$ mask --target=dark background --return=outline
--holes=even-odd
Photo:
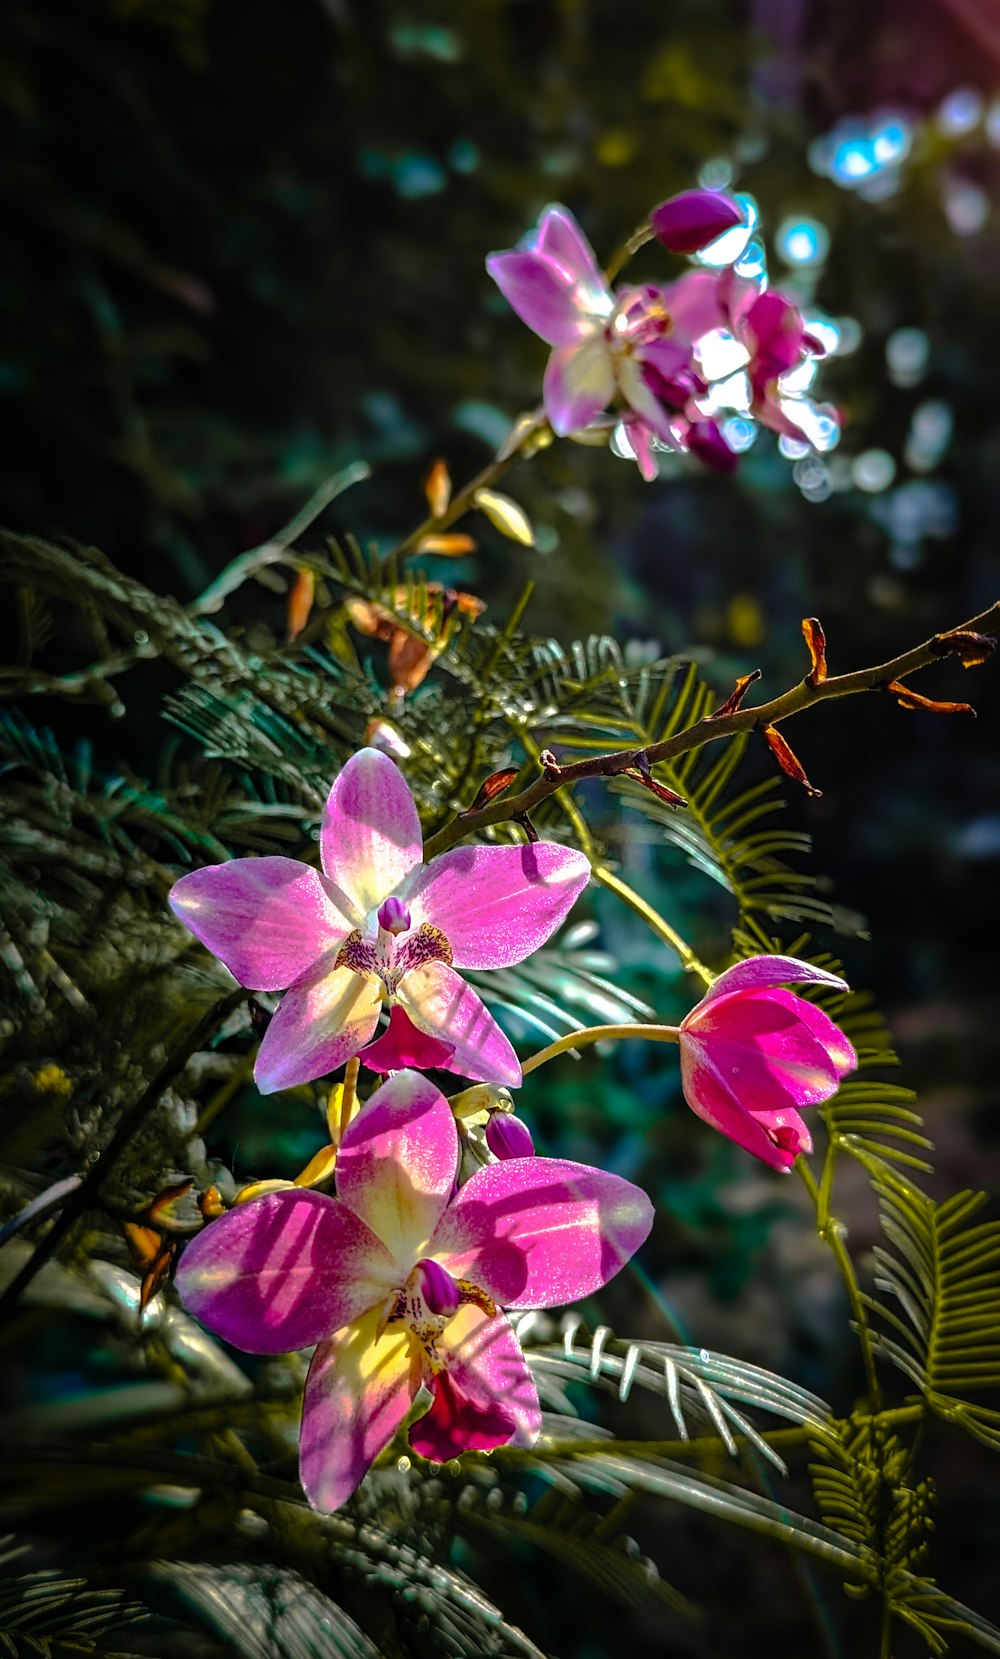
[[[508,311],[484,272],[485,253],[514,243],[550,199],[569,205],[604,258],[656,202],[720,162],[760,206],[773,279],[837,320],[857,347],[823,366],[820,389],[843,409],[843,441],[816,474],[786,458],[764,432],[730,481],[680,462],[650,487],[613,455],[563,442],[506,481],[539,530],[539,551],[522,549],[478,523],[479,553],[428,572],[481,594],[501,619],[529,576],[538,583],[528,625],[566,639],[597,628],[673,650],[701,646],[720,690],[757,665],[771,694],[802,675],[801,616],[823,619],[833,672],[880,660],[985,608],[1000,591],[995,535],[1000,482],[997,186],[1000,164],[1000,9],[992,0],[759,0],[620,5],[608,0],[443,0],[436,6],[241,0],[8,0],[0,18],[2,514],[15,529],[92,543],[152,588],[189,599],[231,558],[280,527],[325,477],[361,456],[374,477],[336,503],[312,535],[347,530],[389,546],[423,514],[422,479],[438,454],[459,482],[483,465],[516,413],[535,404],[546,350]],[[865,922],[831,943],[883,1006],[938,1147],[936,1190],[995,1183],[998,1164],[996,878],[1000,839],[997,671],[944,664],[920,679],[922,691],[976,702],[980,720],[901,712],[888,697],[828,705],[795,723],[793,740],[822,799],[789,796],[790,821],[810,831],[839,899]],[[796,1200],[723,1150],[691,1175],[658,1125],[668,1087],[653,1060],[621,1061],[600,1129],[574,1083],[537,1101],[543,1132],[556,1144],[637,1169],[649,1145],[669,1223],[660,1292],[702,1341],[788,1369],[847,1406],[854,1379],[839,1305],[795,1223]],[[989,1559],[998,1537],[974,1452],[948,1444],[939,1570],[952,1592],[998,1617]],[[758,1615],[784,1581],[764,1547],[692,1528],[669,1575],[697,1599],[755,1572]],[[148,774],[161,735],[154,682],[114,728],[94,728],[94,744]],[[830,253],[818,265],[789,266],[775,246],[781,225],[808,218],[827,228]],[[579,1656],[603,1651],[600,1637],[556,1591],[550,1645]],[[598,912],[630,983],[648,993],[657,975],[605,907]],[[667,915],[697,917],[705,884],[680,866],[655,896]],[[870,137],[894,116],[910,146],[899,165],[877,161]],[[859,489],[869,451],[886,451],[896,471],[884,489]],[[32,713],[82,731],[96,716],[38,706]],[[863,1249],[873,1223],[860,1189],[851,1242]],[[951,437],[936,454],[913,439],[951,419]],[[74,661],[74,618],[62,615],[55,651]],[[674,275],[665,256],[644,252],[636,276]],[[716,1641],[753,1638],[720,1612]],[[635,1632],[654,1653],[663,1633]]]

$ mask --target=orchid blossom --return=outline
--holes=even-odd
[[[302,1189],[273,1193],[229,1211],[187,1245],[176,1282],[185,1305],[212,1331],[249,1353],[279,1353],[317,1344],[306,1383],[300,1444],[300,1478],[311,1505],[327,1513],[343,1504],[403,1423],[422,1384],[434,1396],[431,1408],[409,1431],[412,1450],[435,1461],[509,1443],[532,1445],[541,1427],[538,1397],[516,1336],[501,1309],[547,1308],[579,1299],[598,1289],[625,1264],[649,1233],[653,1211],[645,1194],[623,1178],[568,1161],[525,1156],[491,1164],[454,1191],[460,1148],[449,1102],[425,1078],[406,1070],[379,1088],[344,1133],[336,1166],[337,1198]]]
[[[520,1066],[508,1039],[457,969],[501,969],[524,960],[560,926],[589,877],[589,863],[581,853],[552,843],[458,847],[423,865],[420,822],[411,792],[395,762],[370,747],[349,760],[330,790],[320,830],[321,871],[285,857],[245,858],[197,870],[179,879],[169,895],[174,912],[249,990],[287,991],[264,1035],[255,1067],[256,1084],[264,1094],[307,1082],[333,1071],[359,1052],[366,1065],[381,1073],[412,1066],[440,1067],[473,1079],[513,1086],[520,1082]],[[383,1002],[392,1009],[388,1030],[372,1044]]]
[[[612,292],[581,229],[568,210],[556,204],[545,209],[536,228],[518,248],[492,253],[486,267],[519,318],[553,348],[545,375],[543,400],[552,429],[561,436],[585,430],[618,400],[670,447],[683,447],[659,392],[682,383],[690,369],[693,345],[702,334],[719,325],[722,316],[716,292],[718,278],[710,272],[690,272],[670,286],[631,286]]]
[[[727,312],[727,328],[747,352],[746,376],[749,383],[752,413],[761,424],[792,440],[811,443],[817,448],[830,448],[837,435],[840,419],[833,405],[818,405],[805,394],[805,386],[814,370],[814,359],[825,354],[823,344],[810,334],[799,308],[777,289],[759,290],[754,281],[726,272],[720,284],[720,299]],[[832,423],[832,436],[823,441],[820,422],[824,416]]]
[[[781,987],[794,982],[847,990],[847,984],[833,974],[786,956],[757,956],[736,964],[718,977],[700,1003],[682,1021],[679,1030],[682,1087],[686,1100],[699,1117],[775,1169],[789,1171],[799,1153],[812,1151],[812,1139],[798,1109],[824,1101],[836,1092],[844,1075],[857,1067],[857,1055],[846,1037],[822,1010]]]

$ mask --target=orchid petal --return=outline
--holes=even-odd
[[[306,1382],[300,1440],[300,1478],[310,1506],[322,1513],[332,1513],[352,1495],[377,1456],[384,1450],[403,1422],[421,1382],[421,1350],[407,1329],[393,1324],[379,1335],[380,1313],[374,1309],[316,1347]]]
[[[541,1421],[537,1392],[514,1331],[502,1314],[491,1317],[475,1304],[464,1304],[434,1342],[434,1358],[443,1365],[433,1377],[434,1404],[429,1412],[410,1428],[410,1445],[418,1454],[440,1463],[470,1450],[487,1450],[502,1444],[532,1445],[537,1438]]]
[[[187,1308],[218,1336],[249,1353],[281,1353],[309,1346],[386,1299],[398,1277],[392,1257],[370,1228],[342,1202],[307,1189],[290,1189],[261,1196],[229,1211],[211,1223],[186,1246],[177,1271],[176,1286]]]
[[[428,1250],[455,1278],[468,1278],[504,1308],[545,1308],[579,1300],[607,1282],[639,1248],[652,1226],[653,1209],[645,1193],[622,1177],[568,1161],[532,1157],[502,1161],[478,1170],[460,1189],[434,1234]]]
[[[691,1109],[704,1121],[738,1145],[775,1169],[788,1172],[795,1160],[796,1151],[776,1144],[767,1131],[740,1102],[712,1064],[704,1045],[695,1041],[682,1041],[680,1047],[681,1080],[684,1097]]]
[[[406,973],[398,988],[397,999],[412,1022],[419,1030],[455,1048],[452,1057],[438,1062],[443,1068],[474,1080],[516,1087],[521,1083],[521,1068],[510,1042],[478,996],[455,971],[442,961],[431,961]]]
[[[673,443],[672,415],[663,405],[646,378],[643,363],[636,357],[622,357],[617,363],[617,380],[623,399],[658,438],[668,443]]]
[[[332,786],[324,813],[319,844],[324,872],[356,906],[361,918],[374,911],[421,861],[422,839],[418,813],[408,786],[396,763],[376,749],[364,748],[348,761]]]
[[[400,1006],[392,1006],[388,1028],[364,1049],[364,1062],[371,1070],[384,1074],[408,1069],[425,1070],[447,1067],[455,1051],[453,1044],[444,1042],[417,1029]]]
[[[257,1087],[264,1095],[305,1083],[332,1072],[361,1049],[376,1030],[383,993],[381,983],[372,976],[361,976],[348,967],[334,967],[335,957],[329,955],[311,972],[296,982],[286,993],[263,1038],[254,1071]]]
[[[690,271],[663,290],[663,302],[673,322],[673,337],[691,344],[716,328],[726,326],[729,320],[723,302],[718,275],[709,271]]]
[[[809,1045],[815,1045],[822,1052],[824,1069],[838,1079],[857,1067],[857,1056],[855,1050],[842,1031],[822,1009],[783,989],[770,988],[752,992],[738,992],[714,999],[703,1010],[701,1017],[685,1029],[701,1040],[711,1040],[713,1045],[720,1039],[757,1046],[767,1058],[774,1054],[780,1063],[785,1053],[791,1054],[793,1046],[802,1041],[804,1061]]]
[[[577,344],[559,345],[550,356],[545,373],[543,391],[546,411],[554,431],[562,436],[585,429],[608,405],[615,393],[615,374],[612,358],[602,332]]]
[[[459,1157],[458,1133],[450,1106],[438,1089],[418,1073],[404,1070],[378,1088],[347,1129],[340,1145],[337,1164],[338,1197],[380,1238],[406,1275],[424,1252],[423,1247],[446,1209],[455,1181]]]
[[[559,264],[572,278],[579,293],[587,296],[590,302],[588,308],[600,316],[611,312],[614,302],[591,246],[573,215],[564,207],[554,204],[546,208],[541,215],[536,230],[525,242],[525,248]]]
[[[533,332],[552,346],[565,346],[582,341],[592,334],[597,324],[591,308],[595,296],[561,262],[531,250],[518,249],[493,253],[486,259],[487,270],[516,314]]]
[[[583,854],[547,841],[517,846],[461,846],[436,858],[417,876],[408,896],[414,927],[425,921],[440,930],[447,939],[457,969],[498,969],[520,963],[546,941],[566,917],[590,877],[590,863]]]
[[[356,923],[335,901],[321,875],[305,863],[284,857],[243,858],[193,871],[174,884],[169,896],[170,907],[190,931],[250,990],[282,990],[307,971],[320,957],[343,941]]]
[[[738,991],[752,991],[794,983],[804,983],[822,985],[844,991],[849,989],[846,981],[827,971],[794,958],[776,955],[758,955],[737,963],[716,978],[702,1000],[683,1022],[684,1026],[717,998]]]

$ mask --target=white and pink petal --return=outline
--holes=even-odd
[[[410,790],[396,762],[374,748],[364,748],[348,761],[331,788],[321,824],[320,849],[324,872],[354,906],[360,922],[381,904],[421,862],[422,838],[418,813]]]
[[[301,1483],[311,1506],[322,1513],[333,1513],[352,1495],[375,1459],[385,1449],[405,1419],[421,1381],[422,1351],[407,1328],[395,1323],[380,1333],[381,1317],[375,1310],[352,1322],[317,1347],[310,1366],[305,1389],[299,1451]]]
[[[551,354],[546,369],[543,386],[545,409],[554,431],[562,436],[585,430],[608,406],[615,394],[616,383],[614,362],[603,334],[601,330],[575,344],[557,345]]]
[[[341,1141],[337,1162],[337,1189],[340,1199],[377,1235],[398,1263],[403,1281],[421,1254],[450,1200],[458,1167],[459,1149],[456,1121],[447,1100],[432,1083],[415,1071],[400,1071],[376,1090],[349,1126]]]
[[[336,968],[333,954],[287,990],[263,1038],[255,1066],[255,1080],[261,1093],[268,1094],[315,1080],[337,1069],[362,1049],[377,1028],[383,993],[380,980],[357,974],[349,967]]]
[[[429,1382],[435,1397],[430,1412],[411,1426],[409,1438],[414,1452],[440,1463],[470,1450],[489,1450],[501,1444],[533,1445],[542,1422],[537,1393],[514,1330],[503,1315],[490,1316],[473,1303],[462,1306],[434,1342],[435,1371]]]
[[[460,846],[434,859],[419,873],[407,897],[415,928],[425,921],[445,934],[456,969],[495,969],[518,964],[548,940],[565,919],[590,877],[590,863],[582,853],[548,842],[513,846]]]
[[[653,1208],[644,1192],[620,1176],[572,1162],[535,1156],[505,1160],[480,1169],[459,1190],[431,1240],[429,1251],[456,1279],[469,1279],[501,1306],[509,1308],[543,1308],[563,1305],[593,1293],[615,1275],[643,1243],[652,1226]]]
[[[309,1190],[299,1189],[271,1193],[237,1206],[210,1224],[184,1248],[175,1281],[184,1305],[211,1331],[239,1348],[252,1353],[283,1353],[309,1346],[386,1299],[395,1283],[395,1263],[378,1238],[351,1210],[337,1200]]]
[[[168,897],[172,910],[192,933],[227,966],[236,979],[249,989],[267,991],[284,989],[345,938],[357,922],[336,900],[322,876],[305,862],[276,856],[238,859],[194,871],[176,881]]]
[[[430,961],[406,973],[397,990],[397,1000],[417,1030],[454,1049],[449,1059],[436,1062],[445,1069],[474,1080],[516,1087],[521,1083],[521,1068],[510,1042],[474,990],[444,961]]]

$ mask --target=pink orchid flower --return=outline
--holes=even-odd
[[[397,765],[385,755],[368,747],[348,761],[330,791],[319,834],[322,871],[285,857],[245,858],[197,870],[179,879],[169,895],[173,911],[247,989],[287,991],[261,1042],[254,1075],[261,1093],[269,1093],[313,1080],[336,1069],[359,1051],[367,1065],[384,1073],[410,1066],[443,1068],[473,1079],[513,1086],[521,1081],[520,1065],[509,1042],[480,999],[456,969],[499,969],[522,962],[560,926],[590,876],[583,854],[554,844],[458,847],[423,865],[420,823],[413,797]],[[383,1002],[392,1008],[388,1031],[372,1044]]]
[[[683,1020],[680,1027],[681,1075],[684,1097],[697,1115],[736,1143],[776,1169],[788,1172],[799,1153],[812,1151],[812,1139],[798,1109],[824,1101],[835,1093],[844,1075],[857,1067],[857,1055],[845,1036],[822,1010],[781,987],[789,983],[806,983],[848,990],[846,982],[823,970],[785,956],[757,956],[736,964],[718,977],[700,1003]]]
[[[716,293],[718,277],[711,272],[690,272],[671,285],[631,287],[612,292],[581,229],[568,210],[556,204],[545,209],[536,228],[517,248],[494,253],[487,258],[487,269],[518,316],[553,348],[544,377],[544,405],[554,432],[564,436],[587,429],[616,400],[642,418],[661,440],[674,446],[670,412],[662,403],[655,387],[676,382],[690,370],[693,345],[700,336],[722,323],[722,312]]]
[[[799,308],[778,290],[759,291],[755,283],[726,271],[720,283],[720,297],[728,313],[727,327],[748,352],[747,376],[750,387],[752,412],[758,421],[779,434],[800,441],[814,443],[817,415],[825,415],[835,422],[840,420],[832,405],[819,406],[800,390],[793,390],[786,380],[813,358],[824,355],[824,346],[809,333]]]
[[[538,1397],[516,1335],[500,1309],[549,1308],[591,1294],[618,1271],[647,1237],[653,1215],[647,1196],[623,1178],[571,1162],[531,1157],[508,1159],[481,1169],[455,1192],[460,1147],[449,1102],[426,1079],[407,1070],[379,1087],[343,1136],[336,1167],[337,1198],[302,1189],[272,1193],[232,1210],[208,1226],[185,1250],[175,1281],[185,1304],[209,1329],[248,1353],[280,1353],[317,1344],[306,1383],[300,1446],[301,1481],[312,1507],[328,1513],[342,1505],[402,1424],[422,1383],[433,1393],[433,1404],[409,1432],[414,1451],[435,1461],[512,1442],[531,1446],[541,1427]]]

